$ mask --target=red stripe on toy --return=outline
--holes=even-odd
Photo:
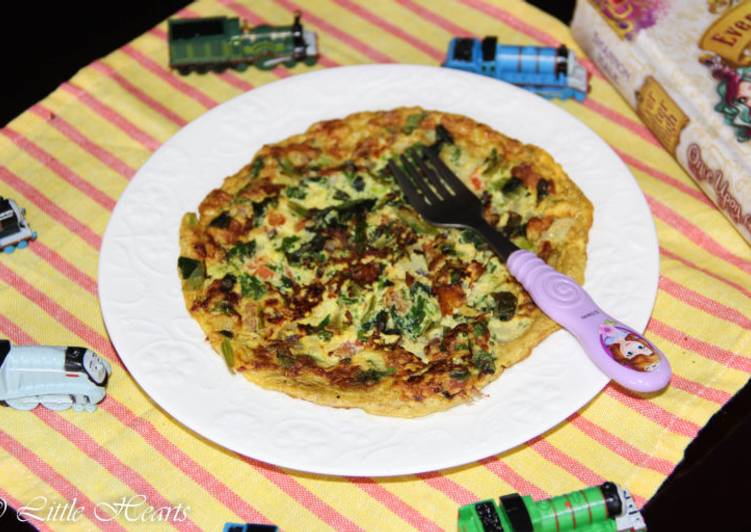
[[[88,227],[71,216],[64,210],[57,206],[54,202],[50,200],[38,189],[19,177],[3,166],[0,165],[0,180],[13,188],[24,196],[52,218],[59,222],[94,248],[98,250],[101,244],[101,237],[95,233]]]
[[[9,139],[25,152],[48,168],[72,186],[106,209],[111,210],[114,208],[115,200],[82,178],[72,170],[49,153],[18,132],[8,127],[0,129],[0,133]]]
[[[113,170],[129,180],[135,172],[135,169],[131,167],[116,156],[97,144],[93,142],[60,116],[51,111],[42,104],[38,103],[30,108],[31,111],[42,118],[50,125],[54,127],[69,139],[77,144],[91,155],[99,160]]]
[[[93,96],[81,88],[69,82],[60,85],[61,89],[74,96],[91,109],[108,121],[116,125],[129,136],[151,151],[156,150],[161,144],[160,142],[136,126],[122,115]]]
[[[89,65],[89,66],[100,73],[109,77],[119,85],[127,92],[138,99],[148,107],[161,115],[168,120],[181,127],[189,122],[147,94],[142,90],[134,85],[122,75],[107,64],[101,61],[96,61]],[[120,122],[109,120],[119,127],[123,128]],[[151,150],[156,149],[146,146]]]

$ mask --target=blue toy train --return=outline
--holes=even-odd
[[[514,46],[498,44],[496,37],[485,37],[484,39],[462,38],[454,38],[450,42],[446,60],[442,66],[462,70],[495,78],[510,83],[548,98],[556,97],[562,99],[574,98],[578,101],[583,101],[589,89],[589,73],[577,60],[575,54],[564,45],[557,47]]]

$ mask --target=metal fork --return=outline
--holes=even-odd
[[[663,353],[633,329],[616,320],[600,309],[578,283],[546,264],[533,253],[519,248],[505,236],[498,232],[482,218],[482,203],[447,166],[441,159],[438,150],[433,148],[418,148],[399,156],[400,165],[393,159],[387,163],[387,170],[396,179],[409,202],[428,222],[436,226],[469,228],[483,236],[495,254],[506,264],[511,274],[519,281],[542,311],[577,337],[590,358],[603,373],[628,389],[643,393],[659,391],[667,385],[671,376],[670,365]]]

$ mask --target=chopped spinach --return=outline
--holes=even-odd
[[[188,279],[195,270],[200,264],[200,261],[191,258],[180,256],[178,259],[178,267],[181,273],[182,279]]]
[[[359,192],[363,191],[365,187],[365,182],[363,177],[359,175],[357,175],[353,180],[351,184],[354,189],[355,190]]]
[[[285,157],[281,158],[277,158],[277,162],[280,168],[281,174],[291,177],[297,177],[300,175],[298,170],[288,158]]]
[[[257,300],[266,293],[266,289],[264,283],[255,276],[247,274],[242,274],[239,279],[240,281],[241,293],[244,298],[250,296],[254,299]]]
[[[342,190],[338,189],[336,189],[333,197],[337,200],[342,201],[347,201],[351,199],[351,196],[346,192]]]
[[[209,226],[218,228],[225,229],[231,224],[232,219],[228,212],[225,211],[213,219],[209,224]]]
[[[232,331],[226,330],[220,330],[219,333],[220,334],[228,338],[232,338],[234,337],[234,333]]]
[[[498,155],[497,149],[494,147],[488,157],[484,160],[485,168],[482,173],[483,176],[489,176],[496,172],[500,166],[501,161]]]
[[[481,236],[473,230],[469,229],[464,229],[461,234],[461,238],[462,242],[474,244],[477,249],[483,249],[488,245],[482,236]]]
[[[521,180],[515,177],[511,177],[508,181],[505,182],[501,189],[503,193],[507,195],[511,194],[519,189],[523,184]]]
[[[441,124],[436,126],[435,131],[436,139],[435,144],[439,149],[442,144],[454,144],[454,140],[452,136],[448,130]]]
[[[501,232],[508,238],[512,238],[525,235],[526,230],[525,224],[522,224],[522,216],[512,211],[509,214],[507,221]]]
[[[537,184],[536,190],[537,192],[537,203],[541,202],[545,197],[549,195],[550,191],[550,182],[545,179],[540,179]]]
[[[289,236],[283,238],[280,246],[279,250],[286,254],[290,252],[296,242],[300,240],[300,236]]]
[[[472,362],[475,368],[477,368],[480,374],[491,374],[495,373],[495,357],[491,353],[480,350],[473,353]]]
[[[492,294],[494,299],[495,299],[496,303],[494,311],[496,317],[502,321],[508,321],[512,319],[516,312],[517,300],[517,296],[510,292],[505,291]]]
[[[289,198],[298,199],[304,199],[307,195],[307,189],[303,186],[290,186],[286,188],[285,193]]]
[[[256,250],[256,241],[249,241],[251,242],[239,243],[234,246],[228,251],[226,256],[228,260],[235,260],[242,261],[246,258],[253,256]]]
[[[380,370],[376,368],[370,368],[366,370],[359,370],[355,377],[356,382],[367,385],[377,384],[383,377],[392,375],[396,372],[394,368],[387,368],[384,370]]]
[[[417,129],[424,119],[426,118],[427,114],[425,111],[406,116],[405,124],[402,128],[402,132],[405,134],[410,134],[416,129]]]
[[[402,331],[414,339],[421,334],[425,328],[426,314],[426,310],[425,306],[426,301],[424,297],[418,297],[416,301],[406,314],[402,317],[397,313],[394,307],[391,308],[391,316],[396,328]]]
[[[450,372],[449,376],[454,379],[462,381],[467,379],[470,375],[469,369],[465,368],[456,368]]]
[[[264,166],[264,159],[261,157],[257,157],[253,162],[251,166],[250,173],[250,178],[257,178]]]

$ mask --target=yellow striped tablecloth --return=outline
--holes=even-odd
[[[0,498],[13,506],[29,505],[43,521],[34,521],[41,529],[219,529],[226,521],[274,523],[287,530],[434,530],[455,528],[458,505],[515,491],[542,498],[611,480],[630,488],[640,505],[653,495],[702,426],[747,381],[751,368],[751,250],[613,90],[596,71],[586,102],[555,102],[598,132],[628,164],[648,200],[659,236],[661,273],[655,309],[646,333],[660,343],[676,372],[669,390],[649,400],[634,399],[610,385],[583,409],[552,430],[511,451],[451,470],[388,479],[324,477],[287,470],[228,452],[184,428],[159,409],[121,367],[116,370],[97,414],[0,409]],[[523,2],[504,0],[405,0],[374,2],[351,0],[222,2],[193,3],[181,16],[238,15],[253,23],[289,24],[294,10],[302,9],[305,27],[317,32],[323,56],[316,67],[179,76],[167,69],[166,24],[162,24],[112,54],[90,65],[0,131],[0,194],[23,204],[39,237],[28,249],[0,257],[0,334],[14,342],[88,346],[112,360],[116,358],[102,322],[96,291],[98,249],[113,206],[138,167],[181,127],[210,108],[242,92],[289,75],[337,65],[392,62],[439,65],[452,35],[497,35],[501,43],[553,45],[562,42],[581,54],[567,27]],[[137,509],[108,522],[100,510],[135,496],[156,508],[172,508],[168,521],[154,523]],[[67,503],[78,511],[50,513]]]

